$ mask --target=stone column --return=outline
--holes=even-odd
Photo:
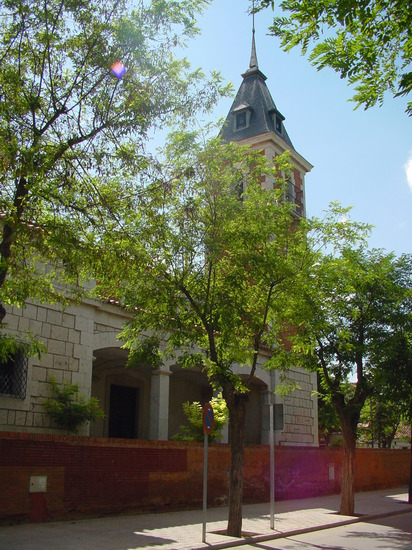
[[[168,440],[169,402],[169,377],[172,374],[168,367],[162,367],[152,372],[151,383],[150,417],[150,439],[155,440]]]

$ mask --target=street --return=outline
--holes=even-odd
[[[412,511],[410,512],[375,520],[370,522],[360,523],[317,531],[306,534],[239,547],[245,550],[307,550],[311,549],[332,550],[366,550],[370,549],[383,550],[412,550]]]

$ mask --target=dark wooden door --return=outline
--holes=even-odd
[[[111,385],[110,392],[109,427],[109,437],[124,438],[137,438],[137,416],[138,394],[138,389],[132,387],[116,385]]]

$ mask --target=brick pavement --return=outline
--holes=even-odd
[[[115,516],[93,519],[37,524],[26,524],[0,527],[0,550],[43,550],[52,547],[56,550],[135,550],[139,549],[162,550],[193,550],[216,549],[251,542],[250,538],[235,539],[220,533],[226,528],[227,507],[208,509],[207,519],[206,544],[202,543],[202,525],[203,515],[201,510],[141,515]],[[360,519],[338,515],[340,496],[336,495],[289,501],[276,502],[274,531],[270,529],[270,508],[268,503],[243,506],[243,531],[249,533],[256,542],[309,530],[313,531],[347,523],[365,520],[365,516],[383,516],[411,511],[412,506],[407,503],[407,488],[396,488],[356,494],[356,513],[362,515]]]

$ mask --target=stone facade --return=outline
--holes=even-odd
[[[43,405],[44,399],[50,396],[51,387],[48,381],[52,375],[60,383],[68,381],[79,386],[79,392],[87,398],[92,395],[98,398],[106,417],[91,426],[85,424],[78,434],[101,437],[119,437],[160,440],[170,439],[185,421],[182,409],[183,402],[188,400],[205,402],[212,397],[212,390],[205,374],[198,370],[183,370],[172,362],[158,370],[151,370],[148,366],[140,365],[134,369],[125,368],[127,354],[117,337],[129,315],[116,305],[88,300],[65,308],[28,303],[22,308],[9,308],[6,318],[8,332],[17,336],[27,331],[43,343],[47,351],[39,357],[29,357],[24,398],[2,393],[0,397],[0,430],[39,433],[63,433],[51,420]],[[264,370],[265,356],[261,354],[260,363],[249,397],[246,431],[247,443],[269,443],[268,406],[270,402],[283,406],[283,429],[275,431],[276,444],[293,445],[317,445],[317,403],[311,392],[316,389],[316,376],[293,368],[288,375],[296,384],[297,389],[282,399],[272,393],[280,382],[278,373]],[[223,430],[222,441],[227,441],[227,430]],[[120,407],[116,400],[116,391],[121,400]],[[242,375],[240,365],[237,370]]]
[[[23,308],[14,307],[9,308],[5,319],[7,332],[18,337],[27,331],[45,346],[46,352],[41,354],[40,360],[37,356],[29,358],[24,399],[5,394],[0,395],[0,429],[37,432],[54,431],[49,415],[44,411],[43,400],[50,395],[50,385],[48,381],[52,375],[59,384],[66,381],[79,385],[80,394],[90,397],[93,359],[93,353],[96,343],[99,339],[96,330],[96,323],[103,315],[109,324],[112,333],[118,333],[124,317],[115,314],[117,308],[111,306],[113,311],[103,311],[99,304],[88,302],[67,307],[63,310],[60,306],[43,305],[27,302]],[[84,427],[82,432],[87,433],[89,427]]]

